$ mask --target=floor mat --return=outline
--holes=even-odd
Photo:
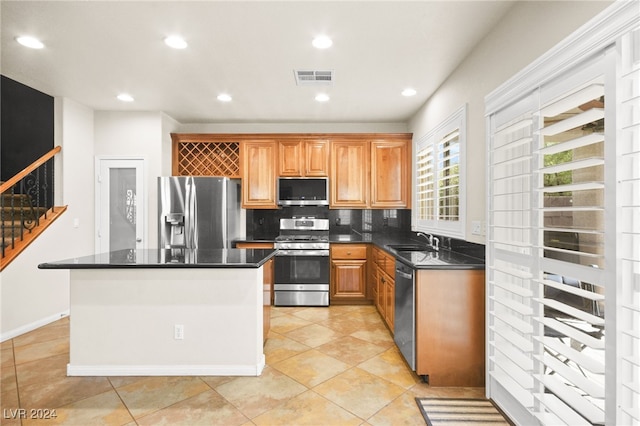
[[[497,408],[493,405],[491,401],[484,399],[461,399],[439,398],[415,398],[428,426],[454,426],[458,425],[467,426],[480,426],[485,425],[489,426],[510,425],[510,423]]]

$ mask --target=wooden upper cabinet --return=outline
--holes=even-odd
[[[241,143],[240,149],[241,157],[242,193],[242,207],[245,208],[257,209],[261,208],[270,209],[277,209],[276,189],[277,144],[276,141],[252,141],[246,140]]]
[[[369,204],[368,202],[369,186],[369,168],[370,158],[369,141],[337,140],[331,141],[330,207],[335,208],[367,208]]]
[[[304,177],[324,177],[328,176],[329,154],[328,141],[321,140],[319,141],[310,140],[306,141],[279,141],[278,145],[279,149],[279,176]]]
[[[305,176],[321,177],[325,177],[329,176],[329,158],[330,160],[329,144],[329,140],[315,140],[313,141],[306,141],[305,146]]]
[[[371,144],[371,201],[370,206],[374,208],[410,208],[410,172],[411,168],[410,147],[410,140],[373,140]]]
[[[279,155],[279,176],[303,176],[303,159],[304,143],[301,141],[278,141]]]

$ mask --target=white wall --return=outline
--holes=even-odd
[[[129,158],[143,158],[145,162],[145,174],[147,217],[146,230],[148,248],[157,248],[157,177],[163,174],[166,161],[166,137],[171,138],[162,131],[172,127],[171,119],[161,112],[129,112],[95,111],[95,139],[94,148],[96,157]]]
[[[409,131],[406,123],[194,123],[179,125],[175,132],[180,133],[405,133]]]
[[[55,202],[59,205],[68,205],[67,211],[56,221],[19,256],[3,270],[0,276],[2,283],[0,340],[4,340],[31,330],[54,320],[67,313],[69,308],[69,271],[37,270],[37,265],[44,262],[70,258],[93,253],[93,230],[94,226],[93,203],[86,200],[93,200],[93,110],[68,99],[56,98],[55,103],[55,144],[61,146],[62,150],[56,163],[56,185],[62,185],[62,196],[58,195]]]
[[[485,236],[471,235],[471,221],[486,221],[486,175],[484,98],[489,93],[611,4],[611,1],[568,1],[564,2],[546,1],[526,1],[517,3],[488,35],[476,47],[409,122],[409,131],[413,132],[415,141],[439,124],[464,104],[468,103],[467,130],[467,219],[466,230],[467,240],[485,244]]]

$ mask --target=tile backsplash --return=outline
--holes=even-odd
[[[273,240],[279,233],[279,219],[295,216],[312,216],[329,219],[330,235],[369,234],[385,234],[407,238],[420,242],[425,241],[415,233],[411,231],[411,209],[379,209],[371,210],[349,209],[330,209],[325,206],[309,206],[299,207],[291,206],[280,209],[268,210],[246,210],[246,227],[247,239],[256,240]],[[440,240],[440,247],[484,259],[485,255],[485,245],[479,244],[434,234]]]
[[[407,209],[363,210],[355,209],[330,209],[326,207],[311,206],[299,207],[294,206],[275,210],[246,210],[246,226],[247,238],[258,240],[263,239],[271,240],[279,234],[279,219],[294,216],[312,216],[330,219],[330,234],[341,234],[383,232],[397,232],[401,233],[410,232],[411,224],[411,210]]]

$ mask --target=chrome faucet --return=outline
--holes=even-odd
[[[429,247],[431,247],[433,250],[438,251],[439,249],[439,239],[431,234],[426,234],[422,232],[418,232],[417,235],[419,237],[423,237],[427,239]]]

